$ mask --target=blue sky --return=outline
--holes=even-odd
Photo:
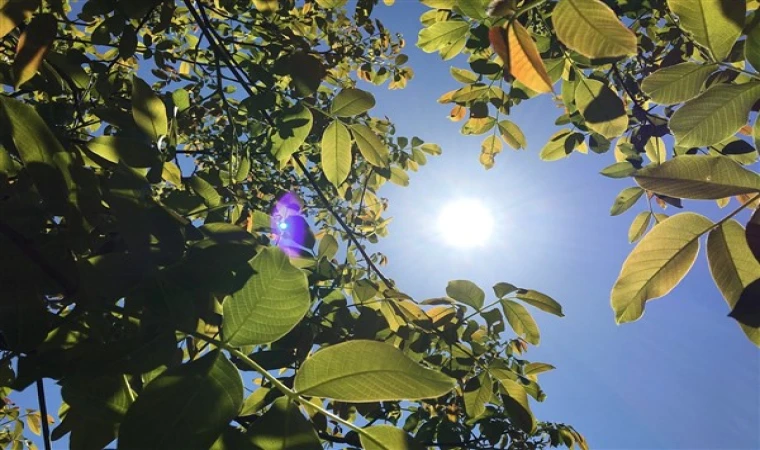
[[[703,251],[686,279],[667,297],[650,302],[641,321],[617,327],[609,302],[609,292],[632,245],[627,242],[627,231],[634,216],[647,207],[644,199],[621,217],[609,217],[609,210],[618,191],[635,184],[632,180],[611,180],[597,173],[615,160],[612,154],[574,154],[568,159],[550,163],[539,161],[538,152],[556,128],[553,120],[561,114],[548,96],[522,103],[509,116],[527,135],[528,150],[516,152],[506,148],[489,172],[477,162],[482,138],[460,135],[461,122],[452,124],[447,117],[451,105],[438,105],[435,99],[460,85],[449,76],[449,66],[468,67],[462,58],[442,62],[437,54],[428,55],[413,47],[420,27],[418,18],[427,8],[413,0],[399,0],[391,7],[378,6],[376,12],[387,28],[403,33],[415,77],[404,91],[374,90],[379,104],[372,113],[388,115],[396,124],[398,135],[416,135],[441,145],[444,151],[411,177],[409,188],[384,187],[381,194],[390,198],[391,234],[376,247],[391,259],[385,270],[406,292],[419,299],[444,295],[446,283],[452,279],[470,279],[486,290],[500,280],[548,293],[563,304],[566,316],[563,320],[536,310],[534,315],[542,330],[542,345],[527,352],[527,359],[552,363],[558,369],[539,377],[548,399],[534,408],[539,419],[569,423],[580,429],[594,449],[760,449],[760,353],[746,338],[734,321],[726,316],[729,309],[711,279]],[[448,247],[435,237],[436,216],[447,200],[456,197],[474,197],[489,205],[497,219],[492,242],[484,248],[464,250]],[[685,207],[715,218],[728,213],[736,204],[721,211],[712,203],[691,201]],[[665,213],[676,214],[671,206]]]

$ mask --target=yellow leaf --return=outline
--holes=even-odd
[[[545,93],[552,92],[552,83],[541,58],[535,43],[527,30],[518,21],[513,21],[507,32],[507,44],[509,51],[508,69],[511,75],[530,89],[536,92]]]
[[[482,149],[480,157],[480,163],[487,169],[492,168],[495,162],[495,155],[502,151],[502,142],[496,135],[492,135],[485,138],[482,144]]]
[[[466,113],[466,108],[460,105],[458,105],[453,108],[452,109],[449,115],[449,119],[455,122],[461,120],[465,117]]]
[[[6,0],[0,3],[0,39],[14,29],[21,23],[31,16],[33,11],[39,7],[39,1],[31,0]]]
[[[30,412],[26,417],[26,421],[29,429],[35,434],[39,436],[41,433],[41,416],[39,412]]]
[[[16,55],[12,66],[15,78],[15,89],[17,89],[24,83],[32,78],[36,74],[40,67],[55,38],[57,31],[57,20],[50,14],[40,14],[32,19],[32,20],[18,40]]]
[[[558,39],[566,46],[589,58],[616,58],[636,54],[637,50],[637,36],[621,22],[613,10],[600,0],[560,0],[552,15],[552,20]]]

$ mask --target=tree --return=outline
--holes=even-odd
[[[610,178],[632,178],[636,185],[624,188],[614,200],[610,215],[621,215],[644,197],[649,205],[633,218],[628,240],[638,243],[625,262],[610,295],[617,323],[639,320],[648,301],[668,294],[688,272],[697,257],[701,238],[707,236],[706,253],[713,279],[730,307],[730,315],[754,344],[760,345],[760,212],[755,212],[744,227],[733,218],[744,210],[757,210],[760,203],[760,175],[751,167],[757,162],[760,143],[760,122],[748,123],[748,118],[760,109],[760,3],[754,0],[631,0],[624,1],[576,0],[499,1],[487,8],[480,0],[421,0],[432,9],[423,14],[417,47],[449,60],[464,52],[471,70],[452,66],[451,75],[464,86],[443,95],[438,102],[452,104],[451,121],[467,119],[461,129],[463,134],[486,135],[479,160],[489,170],[505,143],[518,150],[527,146],[524,135],[514,122],[504,119],[518,105],[542,94],[551,94],[561,111],[554,124],[562,127],[542,148],[539,157],[552,162],[577,153],[605,153],[613,148],[615,162],[600,173]],[[721,208],[727,206],[734,197],[740,206],[716,221],[688,211],[669,217],[654,210],[656,206],[682,208],[682,199],[715,200]]]
[[[536,377],[553,366],[521,359],[529,344],[539,343],[539,331],[524,303],[561,317],[562,307],[545,294],[504,283],[495,284],[491,303],[482,289],[465,279],[450,282],[444,296],[416,303],[379,270],[386,258],[366,247],[386,234],[385,203],[377,191],[386,181],[407,185],[408,173],[442,150],[435,144],[397,136],[390,121],[371,116],[375,100],[353,77],[398,90],[414,75],[403,52],[404,41],[371,17],[375,1],[360,0],[352,13],[341,0],[294,1],[252,1],[90,0],[72,5],[66,1],[0,0],[0,338],[0,389],[3,397],[36,384],[40,411],[6,403],[0,417],[0,441],[5,449],[33,447],[23,434],[25,426],[48,442],[66,437],[73,449],[102,448],[117,438],[118,448],[320,448],[324,443],[369,449],[440,448],[540,448],[559,445],[586,447],[584,438],[569,425],[537,421],[527,398],[545,399]],[[51,430],[42,378],[56,379],[63,402],[56,427]],[[507,322],[517,336],[504,337]]]

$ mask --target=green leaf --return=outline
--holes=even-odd
[[[183,111],[190,107],[190,97],[189,92],[185,89],[181,88],[172,92],[172,102],[179,112]]]
[[[327,179],[336,187],[343,183],[350,172],[352,159],[351,150],[351,136],[348,129],[343,123],[338,120],[334,120],[325,130],[321,142],[321,165]]]
[[[629,187],[621,191],[616,198],[610,212],[610,216],[616,216],[622,214],[633,206],[643,194],[644,190],[638,187]]]
[[[153,142],[157,142],[161,136],[167,135],[168,126],[167,115],[165,106],[162,100],[156,95],[151,87],[144,81],[136,76],[134,76],[132,86],[132,114],[135,122],[139,129],[145,133]]]
[[[507,397],[504,397],[504,406],[517,427],[527,433],[533,433],[536,428],[536,420],[531,410],[525,389],[521,384],[508,378],[499,378],[498,381],[507,393]]]
[[[224,301],[223,308],[224,313],[223,334],[224,340],[233,346],[257,345],[272,342],[287,334],[304,317],[310,306],[310,297],[306,274],[293,266],[287,257],[278,247],[268,247],[260,251],[250,262],[250,277],[243,287]]]
[[[475,73],[465,69],[457,68],[453,66],[450,68],[450,72],[453,78],[457,81],[467,84],[476,83],[479,79],[479,75],[475,74]]]
[[[627,258],[611,293],[611,303],[618,324],[638,320],[643,314],[646,301],[664,296],[675,287],[691,268],[699,250],[699,239],[713,224],[708,218],[692,213],[682,213],[669,218],[655,226],[639,243]]]
[[[470,27],[468,22],[460,20],[449,20],[435,23],[429,27],[423,29],[419,32],[417,46],[426,53],[430,53],[438,51],[443,52],[447,51],[451,45],[464,40],[468,32]],[[442,55],[449,56],[448,60],[459,52],[456,52],[452,55],[442,53]]]
[[[375,106],[375,98],[371,93],[358,89],[352,88],[348,88],[342,90],[334,99],[331,106],[330,113],[339,117],[352,117],[364,113]]]
[[[438,397],[447,393],[455,387],[456,381],[440,373],[421,366],[409,358],[400,350],[389,344],[374,341],[356,340],[333,345],[319,351],[305,361],[295,375],[294,388],[300,394],[310,396],[325,397],[341,401],[360,403],[384,401],[413,400]]]
[[[522,337],[528,342],[534,345],[538,345],[540,341],[540,335],[538,327],[536,323],[526,308],[520,304],[514,301],[506,299],[502,299],[501,304],[506,318],[512,328],[518,336]]]
[[[404,187],[408,186],[410,182],[409,176],[402,168],[394,166],[390,170],[390,181],[395,184]]]
[[[316,0],[317,4],[327,9],[334,9],[342,7],[347,3],[347,0]]]
[[[350,126],[353,137],[361,153],[368,162],[374,166],[383,168],[388,166],[390,156],[388,148],[382,142],[376,134],[368,127],[362,124],[354,124]]]
[[[615,178],[615,179],[628,177],[637,171],[636,167],[628,161],[622,161],[613,164],[603,169],[600,174],[610,178]]]
[[[311,111],[300,103],[295,106],[285,111],[283,115],[275,121],[274,133],[271,137],[271,152],[280,163],[287,161],[301,146],[311,131],[313,122],[313,117]]]
[[[499,122],[498,125],[501,135],[505,142],[516,150],[522,149],[527,147],[527,141],[522,131],[517,125],[506,119]]]
[[[486,405],[491,399],[493,395],[493,383],[487,371],[482,373],[477,377],[470,378],[463,389],[463,397],[467,416],[472,419],[479,417],[486,411]]]
[[[266,450],[322,450],[322,445],[314,427],[301,412],[298,404],[285,397],[279,397],[264,414],[249,427],[246,434],[257,449]]]
[[[517,290],[517,287],[509,283],[504,282],[500,282],[493,286],[494,292],[497,298],[502,298],[508,294]]]
[[[686,62],[677,65],[661,68],[644,79],[641,85],[641,89],[653,102],[665,105],[672,105],[693,99],[701,92],[706,80],[717,68],[717,64],[702,64]]]
[[[628,116],[623,102],[612,89],[600,81],[593,79],[581,78],[576,88],[575,95],[576,105],[584,118],[587,126],[592,130],[606,138],[610,139],[620,136],[628,129]]]
[[[716,144],[734,135],[747,121],[747,117],[753,104],[760,98],[760,83],[753,82],[739,85],[731,84],[715,84],[698,97],[687,102],[672,115],[669,125],[678,145],[685,147],[701,147]]]
[[[464,15],[473,19],[480,20],[484,19],[486,16],[486,6],[487,2],[485,3],[481,0],[456,0],[456,6]]]
[[[679,18],[679,26],[690,34],[697,43],[709,50],[716,61],[720,62],[727,58],[734,44],[741,34],[745,22],[746,6],[745,0],[667,0],[668,7]]]
[[[640,212],[634,219],[629,229],[628,235],[628,239],[631,244],[639,240],[644,234],[648,228],[650,224],[652,217],[652,212]]]
[[[539,155],[540,159],[546,161],[555,161],[567,157],[574,150],[574,142],[570,142],[570,138],[573,134],[571,130],[563,129],[552,135],[546,145],[544,146]]]
[[[189,179],[188,183],[192,190],[203,199],[204,204],[208,207],[211,208],[218,206],[222,203],[222,198],[214,186],[203,178],[198,175],[195,175]]]
[[[237,369],[220,351],[213,351],[200,358],[178,366],[171,367],[147,385],[127,412],[119,431],[118,450],[138,449],[143,450],[172,448],[198,449],[210,447],[225,427],[239,413],[243,400],[243,384]]]
[[[142,142],[124,137],[116,136],[99,136],[87,142],[87,149],[108,161],[117,164],[121,162],[133,168],[149,168],[160,162],[160,157],[157,151],[150,146]]]
[[[448,296],[477,310],[479,310],[483,306],[485,298],[485,294],[483,290],[478,287],[475,283],[467,280],[454,280],[447,283],[446,292]]]
[[[416,442],[403,430],[390,425],[376,425],[364,429],[365,432],[371,436],[371,438],[361,434],[360,439],[362,446],[364,450],[424,450],[426,447]]]
[[[339,245],[337,241],[333,236],[329,234],[325,234],[320,240],[318,248],[318,255],[325,258],[332,259],[336,254],[339,248]]]
[[[543,372],[550,371],[555,369],[555,367],[551,365],[546,363],[536,362],[532,362],[525,365],[523,371],[526,376],[536,375]]]
[[[744,228],[737,221],[729,220],[709,233],[707,241],[707,256],[711,274],[716,284],[730,308],[734,309],[742,294],[755,280],[760,279],[760,264],[750,250]],[[739,322],[740,326],[747,335],[756,345],[760,346],[760,329]]]
[[[708,156],[682,155],[660,165],[649,166],[637,172],[634,177],[637,183],[643,188],[667,196],[679,198],[702,199],[717,199],[744,194],[750,194],[760,192],[760,175],[744,168],[739,164],[724,156]]]
[[[745,57],[756,71],[760,69],[760,27],[756,23],[747,34],[746,41],[744,47],[744,55]]]
[[[74,161],[32,106],[10,98],[6,96],[0,96],[0,142],[4,143],[10,148],[15,147],[27,171],[41,195],[54,215],[65,215],[69,208],[69,193],[75,189],[70,170],[70,166]]]
[[[558,39],[569,48],[589,58],[614,58],[637,54],[637,36],[619,20],[613,10],[599,0],[560,0],[552,13],[552,20]]]
[[[515,294],[516,298],[541,310],[563,318],[564,316],[561,305],[556,301],[550,297],[544,294],[534,290],[519,289]]]
[[[493,167],[495,163],[495,156],[502,151],[502,143],[496,135],[489,135],[484,140],[481,145],[480,163],[487,169],[489,169]]]
[[[664,142],[662,138],[654,136],[651,136],[647,141],[645,145],[645,152],[648,158],[654,165],[661,164],[665,162],[667,158],[667,150]]]

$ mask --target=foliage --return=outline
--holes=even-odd
[[[541,160],[554,161],[578,153],[605,153],[614,148],[614,163],[600,172],[609,178],[631,178],[639,185],[624,188],[614,201],[610,215],[623,214],[645,197],[648,207],[634,218],[628,237],[631,242],[640,241],[625,262],[610,297],[617,323],[639,320],[647,301],[669,293],[687,273],[697,256],[701,238],[708,236],[707,258],[714,279],[730,308],[731,314],[751,341],[760,347],[760,323],[757,319],[760,245],[755,217],[745,230],[732,218],[745,209],[757,209],[760,202],[760,176],[752,167],[757,163],[760,122],[748,123],[760,108],[760,3],[755,0],[505,0],[492,2],[488,10],[480,0],[421,0],[431,9],[423,14],[418,46],[426,52],[438,52],[445,60],[464,53],[469,69],[451,68],[452,76],[464,86],[441,96],[438,102],[454,104],[450,118],[455,122],[467,117],[462,134],[485,134],[480,161],[489,170],[502,147],[498,136],[515,148],[513,136],[523,134],[512,122],[509,134],[490,126],[474,127],[473,123],[501,123],[519,104],[550,92],[560,111],[554,125],[562,126],[539,151]],[[682,208],[682,199],[713,199],[724,208],[732,197],[739,202],[739,208],[715,222],[696,214],[684,213],[668,218],[653,206]],[[457,34],[438,33],[456,26]]]
[[[345,0],[281,1],[107,0],[68,1],[0,0],[0,333],[2,399],[36,383],[42,411],[22,410],[9,402],[0,413],[0,444],[5,448],[31,447],[22,428],[55,440],[67,437],[72,449],[100,449],[116,439],[118,448],[321,448],[323,444],[374,449],[439,447],[531,449],[565,445],[586,448],[585,439],[568,425],[543,422],[533,416],[530,402],[545,400],[536,375],[554,367],[521,359],[528,342],[539,343],[539,330],[524,303],[562,317],[561,306],[545,294],[499,282],[489,303],[485,292],[469,281],[453,281],[445,291],[451,296],[415,302],[379,271],[386,258],[365,248],[387,234],[386,202],[377,192],[385,182],[408,185],[408,174],[442,151],[435,144],[396,135],[392,123],[371,113],[376,101],[364,83],[400,90],[414,75],[403,52],[404,40],[370,17],[376,1],[361,0],[348,12]],[[463,49],[471,23],[454,19],[428,24],[419,43],[452,56]],[[42,378],[57,380],[63,401],[56,428],[49,432]],[[524,148],[526,140],[515,124],[505,120],[497,125],[509,145]],[[526,73],[541,66],[537,49],[524,50]],[[521,29],[509,39],[528,45],[531,34]],[[507,337],[507,322],[518,336]]]

